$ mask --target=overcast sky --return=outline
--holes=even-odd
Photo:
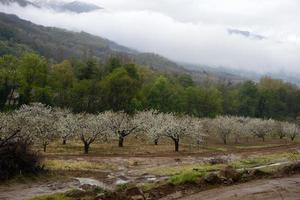
[[[260,72],[273,72],[300,73],[300,0],[294,0],[84,0],[105,8],[105,10],[85,14],[57,13],[51,11],[32,8],[21,8],[17,6],[5,7],[1,5],[0,10],[9,13],[14,13],[23,18],[39,24],[60,27],[78,31],[83,30],[90,33],[107,38],[126,46],[142,51],[158,53],[173,60],[215,66],[223,66]],[[248,31],[250,36],[244,36],[235,30]],[[233,35],[229,33],[228,29],[234,30]]]

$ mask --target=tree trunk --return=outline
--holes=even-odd
[[[246,137],[246,142],[249,143],[249,137]]]
[[[179,152],[179,140],[178,139],[174,139],[175,148],[175,152]]]
[[[296,136],[292,136],[291,139],[291,141],[294,141],[295,137]]]
[[[65,145],[66,145],[66,139],[63,139],[63,140],[62,144]]]
[[[238,137],[235,137],[235,144],[238,144],[239,142],[239,141]]]
[[[124,137],[123,136],[119,136],[119,145],[117,146],[122,147],[123,147],[124,139]]]
[[[158,140],[160,139],[155,139],[154,142],[155,145],[158,145]]]
[[[43,151],[46,152],[47,148],[47,144],[43,144]]]
[[[265,137],[262,137],[262,141],[265,142]]]
[[[223,142],[226,146],[227,142],[227,138],[225,137],[223,137]]]
[[[284,137],[284,135],[280,135],[280,139],[283,139]]]
[[[89,144],[85,142],[84,145],[84,154],[88,154],[89,152],[89,150],[90,144]]]

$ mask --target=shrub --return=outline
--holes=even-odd
[[[0,180],[5,180],[13,177],[17,175],[29,174],[33,174],[37,173],[42,170],[42,169],[39,164],[40,159],[38,154],[31,151],[28,144],[27,143],[17,142],[13,142],[15,143],[10,143],[0,148]]]

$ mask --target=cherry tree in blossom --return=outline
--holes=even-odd
[[[118,139],[119,140],[118,145],[119,147],[123,147],[124,143],[124,139],[131,134],[140,132],[143,128],[142,123],[142,119],[138,118],[138,115],[134,115],[132,116],[124,112],[114,112],[108,111],[104,113],[106,117],[108,130],[109,131],[111,135],[115,135]]]
[[[186,116],[178,116],[173,113],[167,113],[169,114],[164,114],[164,121],[165,125],[164,128],[163,135],[173,140],[175,148],[175,152],[179,152],[179,148],[180,140],[185,137],[190,136],[195,133],[193,129],[194,128],[193,125],[192,117]]]
[[[218,116],[218,117],[212,120],[212,125],[213,129],[218,136],[220,137],[224,144],[227,144],[229,136],[235,131],[235,126],[234,126],[236,122],[234,118],[229,116]]]
[[[75,136],[75,133],[78,127],[77,126],[78,123],[76,115],[75,115],[68,110],[56,109],[56,113],[58,120],[56,123],[57,123],[57,130],[63,142],[61,143],[64,145],[66,145],[67,140],[73,136]]]
[[[251,134],[256,137],[261,138],[264,142],[265,140],[265,138],[273,132],[275,127],[276,123],[273,119],[265,120],[255,118],[250,120],[249,121],[246,126],[246,130],[247,128]]]
[[[105,113],[101,113],[97,115],[82,113],[83,114],[78,114],[76,115],[77,119],[76,118],[77,123],[76,132],[80,139],[84,145],[84,153],[87,154],[89,153],[90,145],[96,141],[96,140],[100,140],[102,141],[106,139],[107,137],[107,114]]]
[[[147,134],[151,141],[153,141],[155,145],[158,145],[159,140],[163,135],[165,128],[165,121],[164,119],[165,117],[163,113],[160,113],[156,110],[151,110],[149,111],[139,112],[136,117],[141,120],[141,125],[143,128],[143,129]]]
[[[24,118],[24,124],[25,122],[27,129],[23,130],[23,134],[28,135],[28,134],[32,135],[33,138],[36,143],[38,143],[42,144],[44,152],[46,152],[47,148],[51,141],[55,139],[57,132],[57,127],[55,122],[57,121],[56,116],[53,109],[40,103],[32,103],[34,104],[27,105],[23,105],[16,113],[19,118]]]
[[[300,130],[298,126],[296,124],[292,123],[285,122],[283,123],[282,124],[282,129],[285,135],[291,139],[291,141],[294,141],[296,137],[300,134]]]

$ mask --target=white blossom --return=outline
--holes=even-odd
[[[142,125],[142,119],[138,118],[138,116],[136,115],[132,116],[124,112],[114,112],[108,111],[103,114],[106,116],[108,130],[110,134],[116,136],[119,140],[119,147],[123,147],[124,138],[131,134],[136,133],[137,133],[142,130],[143,126]]]
[[[284,134],[288,136],[293,142],[295,138],[300,134],[300,130],[298,126],[297,125],[292,123],[284,122],[283,124],[282,122],[282,127]]]
[[[30,105],[24,105],[17,111],[16,112],[17,118],[23,118],[26,126],[27,127],[23,129],[23,134],[28,135],[30,135],[35,142],[40,143],[43,145],[44,151],[46,151],[46,147],[50,144],[50,142],[54,140],[57,133],[56,120],[56,116],[52,108],[48,106],[46,106],[40,103],[34,103]]]
[[[105,113],[101,113],[97,115],[83,113],[81,114],[76,115],[77,119],[77,125],[76,130],[77,134],[84,145],[84,153],[88,154],[90,145],[97,140],[106,140],[107,136],[107,120],[106,115]]]

